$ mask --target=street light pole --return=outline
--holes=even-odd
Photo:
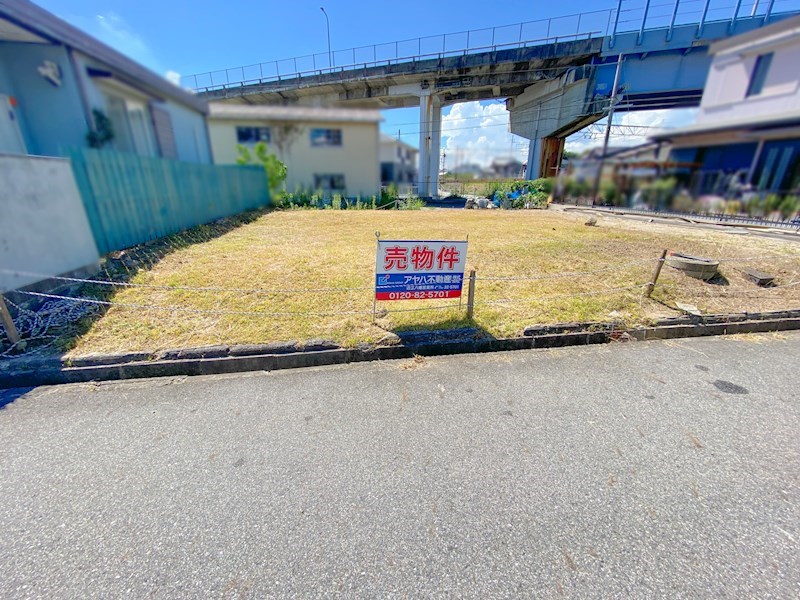
[[[330,30],[329,18],[326,11],[325,11],[324,7],[320,7],[320,9],[323,13],[325,15],[327,28],[328,51],[329,57],[329,67],[333,67],[332,55],[331,51]]]

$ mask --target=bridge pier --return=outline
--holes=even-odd
[[[418,184],[418,193],[421,198],[433,198],[438,197],[438,186],[439,164],[441,133],[441,102],[438,97],[430,93],[430,90],[422,90],[419,97],[420,101],[420,129]]]

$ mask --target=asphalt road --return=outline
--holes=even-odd
[[[0,597],[206,598],[444,596],[475,597],[796,598],[800,596],[800,333],[433,358],[245,375],[50,387],[1,393],[0,430]]]

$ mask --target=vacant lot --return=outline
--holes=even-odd
[[[243,291],[124,288],[112,295],[115,305],[94,322],[86,334],[74,341],[73,355],[100,352],[323,338],[347,345],[378,341],[390,332],[416,328],[425,329],[474,325],[495,336],[518,335],[526,325],[582,320],[624,320],[628,324],[644,323],[655,317],[676,315],[675,302],[694,304],[708,313],[800,307],[800,285],[766,291],[747,281],[736,268],[745,264],[776,275],[779,286],[800,281],[800,245],[778,240],[601,218],[596,228],[583,226],[587,216],[553,211],[422,211],[272,211],[215,239],[188,245],[171,253],[133,278],[132,282],[168,287],[237,288]],[[469,239],[468,268],[477,269],[478,279],[474,324],[466,322],[464,309],[456,306],[420,311],[380,313],[374,323],[371,314],[376,232],[389,239]],[[762,258],[741,263],[725,262],[720,266],[724,279],[716,285],[693,280],[665,266],[652,300],[642,298],[641,287],[649,279],[661,251],[666,248],[716,258]],[[444,306],[445,302],[393,302],[377,306],[389,310]],[[283,291],[321,288],[367,288],[331,291]],[[142,305],[183,309],[179,311],[148,309]]]

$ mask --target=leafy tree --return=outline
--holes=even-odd
[[[266,143],[262,142],[255,143],[252,154],[246,146],[240,144],[237,147],[238,151],[237,164],[243,165],[259,163],[264,167],[266,174],[271,195],[274,197],[278,195],[287,177],[287,167],[275,154],[268,151]]]

